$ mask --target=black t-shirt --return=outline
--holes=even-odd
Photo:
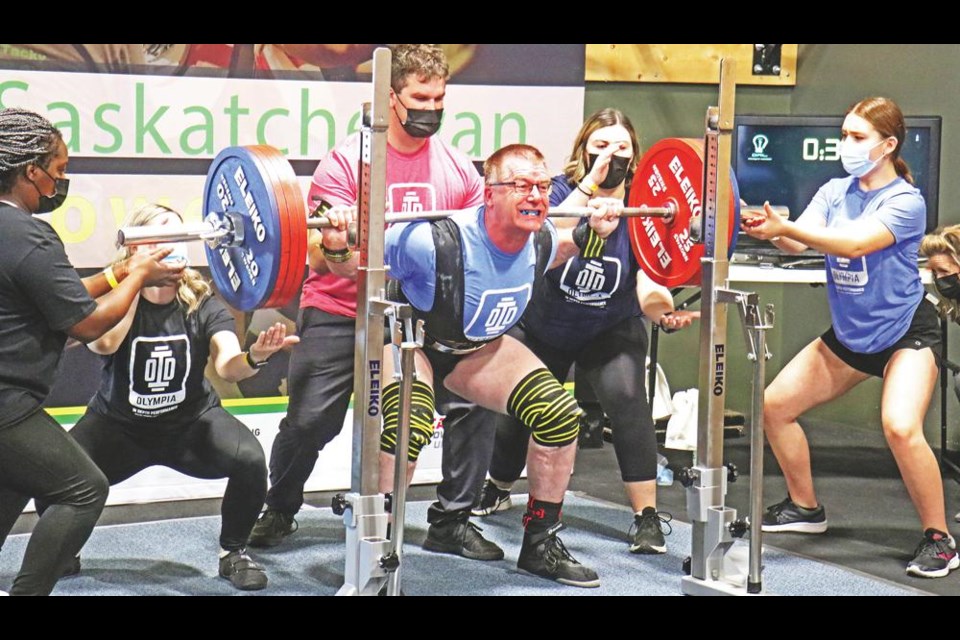
[[[91,314],[97,308],[67,257],[62,241],[49,224],[16,207],[0,202],[0,359],[0,428],[16,423],[38,409],[48,394],[67,338],[65,331]]]
[[[99,390],[89,404],[89,410],[114,419],[154,429],[190,423],[207,410],[220,404],[220,400],[203,375],[210,353],[210,340],[217,332],[235,330],[234,319],[221,302],[211,296],[204,300],[197,311],[187,316],[185,307],[176,300],[164,305],[153,304],[141,296],[129,332],[116,352],[106,357]]]

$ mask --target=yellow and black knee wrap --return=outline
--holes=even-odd
[[[542,368],[533,371],[524,378],[511,393],[507,405],[508,413],[522,422],[533,431],[532,437],[537,444],[549,447],[561,447],[577,441],[579,429],[579,418],[582,412],[576,401],[547,369]]]
[[[412,462],[416,461],[423,447],[430,443],[434,430],[434,418],[435,402],[433,390],[421,381],[414,381],[412,386],[410,434],[408,460]],[[384,427],[381,436],[381,450],[395,455],[397,440],[400,404],[400,383],[391,381],[383,390],[381,397]]]

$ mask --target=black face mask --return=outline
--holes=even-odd
[[[631,159],[624,157],[614,155],[611,158],[606,177],[603,182],[598,186],[602,189],[612,189],[620,185],[625,180]],[[588,173],[592,170],[598,158],[598,154],[589,154],[590,166]]]
[[[35,213],[40,214],[52,212],[62,206],[68,194],[69,188],[69,179],[61,178],[55,179],[44,169],[38,166],[38,168],[54,181],[55,185],[55,193],[51,196],[44,195],[33,182],[34,186],[40,195],[40,200],[38,208]]]
[[[935,278],[934,283],[936,288],[941,295],[952,300],[960,301],[960,274],[954,274],[939,278]]]
[[[427,138],[435,134],[440,128],[443,113],[443,109],[429,110],[407,108],[397,96],[397,101],[404,106],[407,112],[407,120],[402,125],[407,134],[415,138]]]

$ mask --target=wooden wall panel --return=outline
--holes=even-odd
[[[586,81],[715,84],[719,83],[719,60],[725,57],[735,57],[738,62],[738,85],[757,85],[794,86],[796,82],[798,44],[781,44],[781,70],[779,76],[767,75],[754,75],[753,70],[753,58],[755,49],[753,44],[586,44]]]

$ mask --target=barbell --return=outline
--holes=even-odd
[[[213,160],[205,182],[203,205],[207,215],[202,223],[121,228],[118,232],[118,244],[127,246],[186,241],[204,241],[211,276],[224,301],[241,311],[285,306],[298,295],[306,262],[308,230],[329,227],[331,222],[316,209],[309,214],[299,183],[291,166],[278,149],[264,145],[225,148]],[[668,139],[657,142],[641,160],[632,184],[629,200],[621,215],[628,219],[631,247],[642,269],[655,281],[668,287],[699,284],[700,262],[704,248],[690,239],[690,222],[701,214],[700,196],[703,178],[702,142],[697,140]],[[387,212],[386,223],[442,219],[457,211]],[[730,208],[731,219],[729,245],[732,254],[740,217],[740,203],[734,178]],[[581,217],[593,211],[588,207],[550,208],[549,217]]]

